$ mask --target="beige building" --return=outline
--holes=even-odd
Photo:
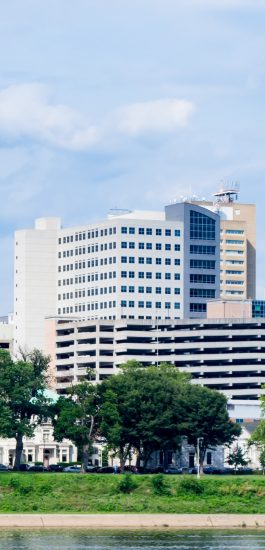
[[[238,191],[234,188],[222,189],[217,193],[214,194],[214,201],[197,200],[192,202],[210,210],[219,213],[220,217],[220,296],[225,299],[241,300],[244,299],[255,299],[256,291],[256,206],[253,204],[243,204],[236,201]]]

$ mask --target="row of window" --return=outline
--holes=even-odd
[[[215,290],[211,289],[203,289],[191,288],[190,291],[190,297],[210,298],[215,298]]]
[[[157,310],[162,308],[162,304],[161,302],[157,302],[147,301],[146,302],[139,300],[141,301],[136,302],[133,300],[128,300],[130,301],[125,300],[121,300],[121,308],[128,307],[149,308],[153,308],[154,306]],[[164,306],[166,310],[171,309],[172,306],[175,309],[180,309],[180,303],[175,301],[172,305],[171,302],[166,302],[165,301]]]
[[[190,245],[190,254],[199,255],[215,255],[216,251],[216,247],[215,246],[207,245]]]
[[[58,259],[63,258],[87,254],[94,253],[101,251],[116,249],[116,242],[108,242],[110,243],[105,243],[100,245],[96,244],[91,246],[85,247],[85,246],[67,250],[61,251],[58,252]]]
[[[145,235],[149,236],[154,234],[157,236],[162,236],[162,229],[157,227],[154,231],[153,228],[149,228],[139,227],[138,230],[138,234],[141,235]],[[122,226],[121,229],[121,233],[124,234],[134,234],[136,233],[136,229],[137,228],[133,227]],[[165,236],[169,236],[173,235],[173,230],[169,229],[164,229],[164,234]],[[180,237],[181,233],[179,229],[175,229],[174,232],[174,236],[176,237]]]
[[[203,283],[211,284],[215,284],[215,275],[207,274],[190,274],[190,282],[192,283],[205,284]]]
[[[195,259],[191,259],[190,262],[190,268],[193,269],[205,269],[214,270],[216,262],[213,260],[205,260]]]
[[[70,243],[75,241],[79,241],[88,239],[92,239],[109,235],[115,235],[116,233],[116,227],[109,227],[111,228],[107,228],[99,230],[98,229],[86,231],[75,233],[75,236],[71,235],[70,236],[60,237],[58,240],[58,245],[63,244]]]
[[[151,265],[153,263],[153,259],[152,257],[148,257],[144,258],[145,257],[138,257],[138,263],[141,264],[147,264]],[[134,264],[136,259],[134,256],[122,256],[121,259],[121,263],[129,263]],[[171,258],[165,258],[164,261],[165,265],[171,265],[172,262],[173,264],[173,261],[171,261]],[[158,265],[162,265],[162,259],[160,258],[155,258],[155,264]],[[174,265],[180,266],[180,259],[175,257],[174,262]]]
[[[121,278],[133,278],[137,277],[137,272],[136,275],[134,271],[121,271]],[[151,272],[144,272],[140,271],[142,272],[138,272],[138,278],[140,279],[144,279],[144,278],[148,279],[152,279],[153,278],[153,273]],[[155,275],[154,279],[162,279],[162,273],[157,271],[154,275]],[[166,273],[165,272],[164,277],[167,281],[171,279],[171,273]],[[174,279],[176,280],[180,280],[180,276],[179,272],[174,274]]]
[[[190,210],[190,240],[215,240],[215,233],[216,221],[212,218],[206,215],[194,210]]]
[[[69,292],[61,294],[58,294],[58,300],[67,300],[75,298],[83,298],[87,296],[90,297],[90,296],[101,295],[109,293],[112,294],[112,293],[116,293],[116,286],[112,286],[108,287],[104,287],[88,289],[87,290],[83,289],[76,290],[73,294],[73,292]]]
[[[171,289],[173,293],[173,289],[170,288],[172,287],[165,287],[163,290],[162,287],[156,287],[153,289],[153,287],[148,286],[146,287],[142,286],[138,286],[138,293],[143,293],[145,292],[151,294],[153,291],[157,294],[162,294],[162,290],[164,294],[171,294]],[[137,291],[137,287],[129,285],[129,286],[125,285],[121,285],[121,292],[129,293],[133,293]],[[180,293],[180,288],[176,287],[178,288],[174,288],[174,294],[179,295]]]
[[[115,256],[113,257],[105,258],[89,260],[86,262],[87,261],[82,261],[76,262],[73,264],[65,264],[61,266],[60,264],[58,267],[58,271],[59,273],[69,271],[77,270],[81,269],[92,268],[107,265],[116,264],[116,258]]]
[[[152,250],[153,248],[153,243],[149,242],[145,243],[143,242],[139,242],[138,245],[138,249],[144,250],[142,249]],[[131,249],[135,249],[135,245],[136,243],[132,241],[126,242],[128,241],[122,241],[121,244],[121,248],[123,249],[127,248]],[[163,248],[167,251],[175,250],[176,251],[180,251],[180,244],[175,244],[174,247],[170,243],[166,243]],[[162,250],[162,243],[155,243],[154,249],[158,250]]]

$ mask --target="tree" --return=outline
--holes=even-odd
[[[231,450],[226,461],[229,465],[233,466],[234,468],[235,473],[236,473],[239,466],[247,466],[248,462],[249,462],[247,458],[246,457],[246,453],[240,446],[236,445],[234,449]]]
[[[263,419],[262,419],[255,430],[252,434],[250,439],[248,443],[250,445],[248,446],[254,445],[259,449],[260,453],[259,457],[259,461],[261,465],[263,474],[264,476],[265,464],[265,420]],[[262,405],[262,410],[264,414],[264,405]]]
[[[262,473],[264,476],[265,468],[265,448],[263,447],[264,448],[260,451],[259,460],[260,464],[262,468]]]
[[[76,446],[82,449],[82,472],[87,470],[89,454],[97,432],[97,416],[98,412],[97,397],[97,386],[88,381],[84,381],[72,387],[69,391],[69,396],[65,397],[60,397],[54,407],[53,422],[55,439],[62,441],[65,437],[74,442]]]
[[[49,363],[49,358],[44,356],[39,350],[35,350],[28,355],[27,361],[13,361],[9,353],[4,350],[0,350],[0,433],[3,437],[16,438],[16,448],[14,469],[18,470],[20,465],[23,448],[23,436],[33,437],[36,426],[41,423],[44,417],[49,416],[50,410],[51,400],[45,395],[47,371]]]
[[[190,444],[197,448],[197,442],[200,437],[200,446],[199,458],[200,468],[202,472],[204,459],[207,448],[214,448],[218,445],[225,444],[231,444],[241,432],[240,426],[230,420],[227,410],[227,401],[224,395],[216,391],[199,385],[190,384],[186,386],[182,396],[185,402],[184,406],[185,410],[185,421],[184,432],[187,437]]]
[[[136,450],[138,455],[138,464],[142,463],[144,468],[150,456],[154,451],[162,449],[177,448],[181,444],[180,438],[183,431],[182,427],[185,416],[184,411],[184,401],[180,401],[181,388],[188,384],[188,377],[170,365],[162,364],[158,367],[143,368],[141,364],[131,361],[121,367],[121,373],[104,381],[99,388],[99,393],[101,397],[100,415],[100,431],[110,447],[119,457],[122,470],[132,449]]]

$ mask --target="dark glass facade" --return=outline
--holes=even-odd
[[[216,224],[215,220],[206,215],[201,213],[194,210],[190,210],[190,240],[215,240],[216,231],[215,228]]]

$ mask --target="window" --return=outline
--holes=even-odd
[[[190,274],[190,282],[192,283],[203,284],[207,283],[208,284],[215,284],[215,275],[207,274]]]
[[[167,309],[171,309],[171,303],[169,302],[165,302],[165,308]]]
[[[171,274],[169,273],[165,273],[165,278],[166,280],[170,280],[171,278]]]
[[[127,263],[127,257],[126,256],[122,256],[121,259],[121,263]]]
[[[216,222],[211,217],[194,210],[190,210],[190,239],[196,240],[215,240],[215,228]]]
[[[161,258],[156,258],[156,265],[161,265],[162,261]]]
[[[244,241],[242,240],[231,239],[227,239],[225,242],[226,244],[230,244],[243,245],[244,243]]]
[[[171,265],[171,259],[170,258],[166,258],[165,261],[165,265]]]
[[[179,289],[178,287],[174,289],[174,294],[179,295],[180,293],[180,287]]]
[[[161,287],[156,287],[155,291],[157,295],[158,294],[161,294]]]
[[[133,271],[129,271],[129,278],[134,278],[135,276],[135,272]]]
[[[176,280],[180,280],[180,274],[179,273],[175,273],[174,275],[174,279]]]
[[[166,229],[165,232],[165,236],[171,236],[171,230],[170,229]]]
[[[161,243],[156,243],[156,250],[161,250],[162,248],[162,247]]]
[[[171,294],[171,288],[170,287],[166,287],[165,290],[165,294]]]
[[[150,286],[146,287],[146,293],[152,293],[152,287],[148,287]]]
[[[180,244],[175,244],[174,247],[175,251],[180,251]]]
[[[155,306],[157,309],[161,309],[161,302],[155,302]]]
[[[140,278],[144,278],[144,272],[138,272],[138,277]]]
[[[180,233],[181,234],[179,229],[176,229],[175,232],[175,237],[180,237]]]
[[[139,230],[139,234],[142,235],[144,234],[144,228],[140,227]]]
[[[151,308],[152,306],[152,302],[151,301],[147,301],[146,304],[146,308]]]
[[[162,277],[161,273],[160,272],[156,272],[156,279],[161,279]]]
[[[127,242],[123,242],[125,241],[121,242],[121,248],[127,248]]]
[[[216,246],[198,245],[191,245],[190,248],[190,253],[193,254],[213,255],[215,255]]]
[[[176,258],[175,257],[174,264],[178,266],[180,265],[180,259]]]
[[[228,229],[224,232],[227,234],[236,234],[240,235],[238,234],[243,235],[244,233],[244,231],[242,230],[230,229]]]
[[[135,243],[133,242],[129,242],[129,247],[130,249],[134,249],[135,247]]]
[[[129,263],[132,263],[130,264],[135,263],[135,258],[133,257],[129,257]]]
[[[157,236],[161,236],[162,234],[162,230],[159,228],[156,229],[156,234]]]
[[[134,293],[135,287],[133,286],[129,286],[129,291],[130,293]]]
[[[125,300],[121,300],[121,307],[127,307],[127,301]]]
[[[153,258],[150,257],[146,258],[146,264],[150,264],[148,265],[152,264],[152,259]]]
[[[144,308],[144,302],[142,301],[138,301],[138,307],[140,308]]]
[[[143,242],[139,242],[139,246],[138,244],[139,249],[144,249],[144,243]]]
[[[190,262],[190,268],[193,269],[215,269],[215,263],[217,263],[213,260],[205,260],[195,259],[191,259]]]
[[[143,286],[139,286],[138,288],[138,292],[140,293],[144,293],[144,287]]]
[[[180,303],[179,302],[175,302],[174,305],[174,309],[180,309]]]
[[[127,286],[126,285],[122,285],[121,288],[121,292],[127,292]],[[102,288],[101,290],[103,290]]]
[[[126,278],[127,276],[127,271],[121,271],[121,276],[122,278]]]
[[[144,257],[139,257],[138,260],[139,264],[144,264]]]
[[[148,279],[152,279],[152,272],[146,272],[146,278]]]
[[[165,244],[165,249],[166,251],[170,251],[171,249],[171,244]]]
[[[152,248],[152,243],[146,243],[146,249],[151,250]]]
[[[203,289],[191,288],[190,291],[190,297],[210,298],[215,298],[215,290],[213,289]]]
[[[148,235],[152,235],[152,228],[147,228],[146,231],[147,236]]]
[[[134,307],[134,301],[130,300],[129,303],[129,307]]]
[[[190,312],[194,312],[199,313],[206,312],[206,304],[204,303],[190,303]]]
[[[121,229],[121,233],[123,234],[127,234],[127,227],[122,226]]]
[[[129,227],[129,234],[135,234],[135,228],[133,227]]]

